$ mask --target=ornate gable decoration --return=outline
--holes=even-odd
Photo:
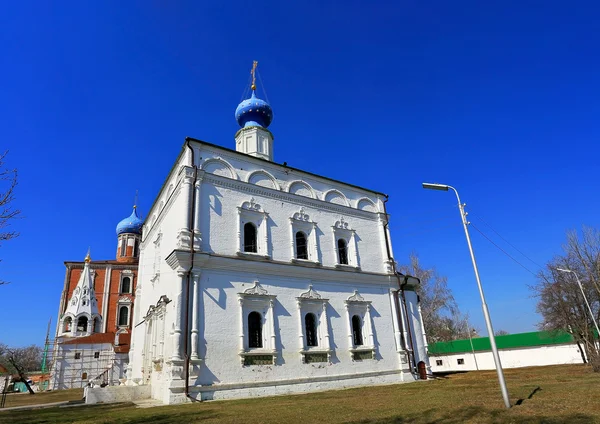
[[[347,303],[371,303],[371,301],[367,301],[359,294],[358,290],[354,290],[354,293],[344,302]]]
[[[350,227],[348,222],[345,221],[344,217],[341,217],[340,220],[335,222],[334,227],[334,228],[339,229],[351,231],[353,231]]]
[[[248,295],[269,296],[268,291],[262,287],[258,281],[254,281],[254,286],[245,290],[243,294]]]
[[[157,302],[156,306],[152,305],[149,308],[147,313],[145,317],[145,319],[149,319],[154,315],[159,313],[164,310],[166,306],[170,301],[166,295],[162,295]]]
[[[260,204],[256,203],[254,198],[253,197],[248,201],[244,202],[241,207],[243,209],[256,212],[263,212]]]
[[[295,220],[305,222],[310,222],[310,217],[309,215],[305,213],[305,211],[303,207],[301,207],[299,211],[295,213],[294,212],[293,219]]]
[[[312,301],[327,302],[328,300],[329,299],[324,299],[321,294],[314,290],[312,284],[311,284],[308,291],[301,294],[297,299],[301,301]]]

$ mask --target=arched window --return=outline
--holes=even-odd
[[[79,318],[77,324],[77,331],[87,332],[88,321],[87,317],[83,316]]]
[[[125,256],[126,256],[127,238],[128,237],[122,237],[121,240],[121,251],[120,256],[124,257]]]
[[[138,257],[139,253],[139,241],[136,239],[134,239],[133,256],[134,257]]]
[[[64,332],[71,332],[72,324],[72,319],[71,317],[67,317],[64,321]]]
[[[363,345],[362,329],[362,325],[360,317],[358,315],[354,315],[352,318],[352,322],[353,340],[355,346],[359,346]]]
[[[300,231],[296,233],[296,255],[297,259],[301,259],[308,260],[307,237],[306,238],[306,234]]]
[[[246,223],[244,226],[244,252],[257,253],[257,230],[253,223]]]
[[[343,239],[339,239],[337,243],[338,245],[338,256],[339,264],[343,264],[347,265],[348,263],[347,242]]]
[[[125,277],[122,279],[121,288],[121,293],[130,293],[131,291],[131,278],[129,277]]]
[[[316,317],[313,313],[309,313],[305,315],[305,323],[307,346],[318,346],[317,335]]]
[[[129,323],[129,310],[127,306],[121,306],[119,310],[119,314],[118,325],[121,326],[127,326]]]
[[[253,311],[248,316],[248,346],[251,348],[262,348],[263,345],[262,340],[262,317],[260,313]]]
[[[89,375],[85,372],[83,372],[82,375],[82,380],[87,380],[87,375]]]

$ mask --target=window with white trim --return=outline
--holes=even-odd
[[[294,213],[290,220],[291,261],[299,263],[306,262],[311,262],[315,264],[319,264],[318,240],[316,232],[317,226],[316,222],[311,221],[310,216],[306,214],[303,207],[298,212]]]
[[[238,294],[238,298],[240,310],[240,340],[239,353],[242,365],[246,366],[257,365],[275,365],[277,360],[276,337],[277,337],[274,322],[274,304],[276,296],[270,294],[256,281],[253,286]]]
[[[253,256],[270,257],[269,249],[268,214],[262,210],[262,207],[252,199],[243,203],[238,209],[238,241],[237,254],[240,256],[252,257]]]
[[[345,302],[345,306],[347,318],[348,338],[349,351],[353,361],[369,359],[375,359],[375,350],[372,319],[371,314],[371,302],[366,300],[355,290],[353,295],[348,298]]]
[[[351,267],[356,269],[360,269],[355,230],[351,228],[349,224],[342,218],[332,226],[333,237],[333,241],[335,252],[335,258],[334,262],[336,267],[340,268],[345,267]]]
[[[297,302],[297,307],[298,321],[300,328],[300,351],[303,363],[330,362],[332,353],[327,318],[327,311],[328,299],[324,299],[310,284],[308,291],[296,298]]]
[[[127,306],[120,306],[119,309],[118,321],[118,325],[119,327],[128,326],[129,324],[129,307]]]

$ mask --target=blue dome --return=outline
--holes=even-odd
[[[124,233],[128,233],[141,234],[143,222],[145,222],[141,219],[140,219],[137,213],[137,209],[134,207],[132,214],[128,217],[119,222],[116,228],[117,235],[120,235]]]
[[[258,126],[266,128],[271,124],[273,117],[273,113],[270,105],[265,101],[256,97],[254,90],[252,93],[251,98],[241,102],[236,109],[235,113],[235,117],[238,123],[242,127]]]

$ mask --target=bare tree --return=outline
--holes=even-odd
[[[17,185],[17,169],[7,169],[5,166],[5,159],[8,152],[6,151],[0,155],[0,182],[2,186],[0,193],[0,244],[5,241],[9,240],[18,236],[19,234],[15,231],[11,231],[6,228],[10,225],[10,221],[15,218],[20,214],[20,210],[13,208],[12,203],[14,199],[14,191]],[[4,281],[0,280],[0,285],[7,283]]]
[[[500,336],[507,335],[511,334],[509,332],[502,329],[495,331],[495,336]]]
[[[28,382],[27,374],[30,372],[39,370],[41,367],[42,355],[42,351],[41,347],[35,345],[19,348],[12,348],[0,343],[0,363],[7,368],[10,372],[17,373],[22,381],[26,386],[30,394],[35,394]]]
[[[600,372],[600,351],[594,331],[593,321],[576,279],[572,274],[557,271],[557,268],[568,269],[577,273],[581,282],[585,296],[589,303],[594,317],[598,321],[600,316],[600,233],[596,228],[583,227],[581,238],[576,231],[567,232],[567,241],[563,246],[564,254],[556,257],[547,263],[545,269],[539,272],[536,285],[531,288],[538,298],[537,312],[541,314],[543,319],[539,327],[546,330],[560,330],[570,332],[578,344],[584,348],[588,361],[592,366],[595,372]]]
[[[447,283],[447,278],[438,274],[435,268],[426,269],[421,266],[418,255],[414,253],[409,256],[410,264],[399,266],[398,271],[419,278],[421,284],[416,291],[420,298],[423,319],[428,338],[431,342],[448,341],[469,337],[469,330],[472,326],[468,325],[468,317],[460,312],[457,304]]]

